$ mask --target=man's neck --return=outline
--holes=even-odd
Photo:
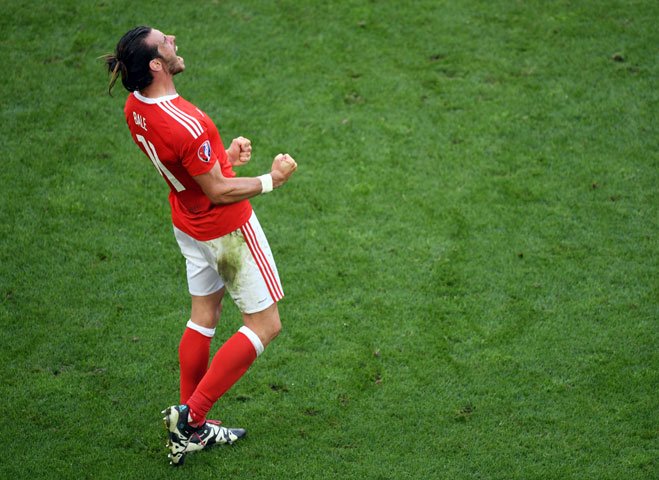
[[[155,79],[146,89],[139,91],[144,97],[151,98],[157,98],[169,95],[177,94],[175,86],[171,77],[168,78],[158,81]]]

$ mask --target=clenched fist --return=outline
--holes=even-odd
[[[271,172],[270,171],[273,181],[273,187],[276,188],[284,184],[297,169],[297,162],[288,154],[278,154],[273,161]]]
[[[252,147],[250,140],[241,136],[232,140],[230,147],[226,150],[228,159],[232,166],[240,166],[249,162],[251,158]]]

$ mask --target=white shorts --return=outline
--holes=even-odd
[[[283,291],[273,256],[264,233],[254,212],[247,223],[238,229],[222,237],[207,241],[198,241],[174,226],[174,233],[182,253],[186,260],[186,267],[189,291],[193,296],[205,296],[216,292],[225,287],[242,313],[254,313],[264,310],[284,296]]]

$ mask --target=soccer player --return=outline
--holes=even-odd
[[[245,435],[245,429],[224,427],[206,417],[213,404],[240,378],[280,331],[281,325],[277,303],[284,295],[271,250],[248,199],[285,185],[298,166],[288,153],[275,156],[269,173],[256,177],[236,177],[233,168],[247,163],[251,158],[251,141],[243,137],[234,138],[226,150],[212,120],[201,110],[178,95],[173,77],[185,70],[184,59],[177,55],[176,37],[146,26],[140,26],[129,31],[119,40],[114,53],[105,56],[106,65],[111,75],[109,90],[110,94],[118,76],[129,93],[123,110],[132,138],[153,164],[170,188],[169,199],[175,238],[185,259],[189,292],[191,296],[191,315],[179,344],[180,382],[180,402],[163,411],[168,433],[169,458],[174,465],[182,464],[187,453],[221,443],[232,443]],[[226,290],[242,313],[244,325],[219,348],[209,365],[211,341],[220,317],[222,300]]]

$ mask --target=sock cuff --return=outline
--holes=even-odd
[[[215,333],[215,328],[209,328],[201,326],[196,324],[190,320],[186,323],[186,327],[198,332],[199,333],[207,337],[212,338],[214,337]]]
[[[257,357],[264,351],[264,347],[260,339],[257,334],[246,326],[242,326],[238,331],[246,336],[250,341],[254,347]]]

